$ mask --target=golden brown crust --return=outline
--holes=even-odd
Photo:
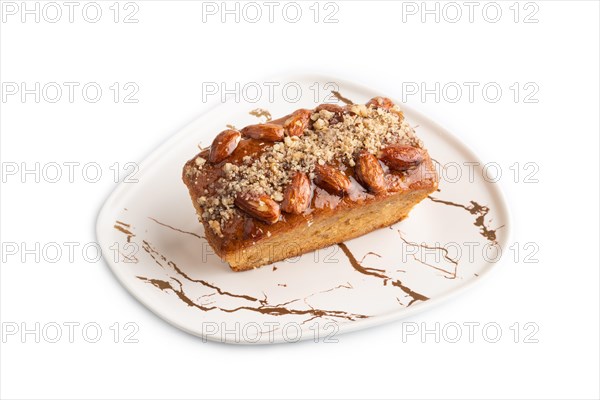
[[[242,134],[250,132],[226,158],[217,157],[218,162],[209,162],[209,152],[206,148],[184,166],[183,177],[210,245],[236,271],[250,269],[350,239],[391,224],[405,217],[412,207],[437,188],[437,176],[432,162],[427,152],[403,119],[402,113],[388,100],[371,100],[369,107],[361,106],[344,107],[323,105],[314,110],[301,110],[269,123],[266,130],[259,126],[241,130]],[[389,163],[377,158],[384,154],[392,158],[396,153],[385,148],[390,146],[404,146],[415,150],[403,150],[402,158],[395,157]],[[342,175],[330,179],[327,186],[322,184],[322,170],[332,170]],[[320,144],[321,135],[332,135],[338,142]],[[281,137],[281,131],[272,125],[279,125],[285,134]],[[411,154],[418,154],[418,159],[410,159]],[[347,139],[349,144],[335,145]],[[343,136],[346,131],[355,138]]]

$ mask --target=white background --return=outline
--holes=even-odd
[[[434,83],[497,82],[504,91],[498,103],[487,102],[478,90],[472,103],[466,95],[454,104],[447,98],[408,96],[406,102],[455,133],[486,161],[500,164],[503,174],[500,182],[509,202],[513,226],[512,242],[537,244],[536,264],[525,262],[523,249],[515,261],[509,252],[488,279],[452,301],[410,319],[338,337],[339,342],[247,347],[205,343],[168,325],[135,301],[117,282],[103,262],[88,263],[76,249],[73,263],[64,255],[57,263],[4,254],[1,270],[1,318],[4,330],[12,323],[33,327],[35,323],[95,322],[103,328],[102,340],[89,344],[76,329],[73,344],[65,336],[57,343],[18,334],[2,336],[0,393],[3,398],[112,398],[272,397],[599,398],[598,150],[599,118],[599,3],[591,2],[538,1],[535,24],[522,21],[533,9],[519,3],[519,22],[515,23],[513,2],[498,2],[503,14],[496,24],[483,19],[481,2],[469,23],[467,7],[459,1],[463,19],[455,23],[403,13],[402,2],[337,1],[336,23],[313,22],[312,2],[302,4],[303,15],[299,23],[285,22],[279,6],[271,24],[265,15],[260,23],[235,22],[232,16],[223,24],[217,14],[203,22],[202,2],[137,1],[139,23],[113,23],[112,1],[100,2],[103,14],[98,24],[84,21],[79,5],[70,24],[64,5],[62,21],[55,23],[3,14],[0,45],[2,83],[97,82],[104,90],[99,102],[87,103],[76,89],[73,104],[65,98],[55,103],[17,95],[1,100],[1,156],[4,170],[14,163],[97,162],[103,167],[103,178],[90,184],[76,174],[74,182],[36,183],[34,176],[6,176],[1,188],[1,242],[34,243],[93,242],[95,218],[103,202],[115,185],[111,164],[138,161],[176,131],[221,100],[217,96],[202,100],[202,82],[261,82],[276,74],[295,72],[324,73],[371,86],[396,99],[403,99],[403,82]],[[454,344],[417,335],[401,340],[407,321],[433,328],[435,323],[496,322],[504,331],[498,343],[488,343],[480,333]],[[114,102],[109,86],[133,81],[139,88],[137,103]],[[138,343],[114,343],[112,324],[136,323]],[[511,164],[537,163],[536,183],[515,182]],[[538,325],[537,343],[514,342],[513,323]],[[515,100],[509,87],[516,82],[537,84],[536,103],[524,103],[524,92]]]

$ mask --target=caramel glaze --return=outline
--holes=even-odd
[[[417,168],[403,172],[391,171],[382,163],[386,176],[386,181],[394,186],[394,190],[375,194],[369,192],[355,179],[354,168],[341,164],[337,166],[351,179],[351,187],[347,194],[341,197],[327,192],[312,183],[312,191],[310,207],[302,214],[298,215],[283,213],[279,221],[271,225],[255,219],[237,208],[234,217],[223,223],[222,229],[223,237],[218,237],[205,223],[205,234],[219,255],[230,251],[248,246],[278,232],[292,229],[300,224],[308,224],[314,217],[330,214],[371,202],[383,197],[395,195],[404,192],[428,188],[437,187],[437,177],[433,163],[427,152],[424,160]],[[194,167],[196,157],[208,158],[209,149],[205,149],[186,163],[183,172],[183,180],[189,188],[197,210],[200,211],[197,199],[202,196],[209,196],[215,193],[219,186],[219,178],[223,176],[222,168],[225,163],[241,165],[244,156],[249,156],[255,159],[261,155],[265,148],[275,143],[248,138],[243,138],[234,152],[222,162],[215,164],[206,163],[198,174],[189,175],[185,172]],[[269,122],[283,125],[290,115]]]

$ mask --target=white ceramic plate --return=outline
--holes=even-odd
[[[183,164],[196,154],[200,142],[204,147],[228,124],[240,127],[259,121],[250,111],[259,107],[269,110],[274,117],[282,116],[297,108],[315,107],[316,83],[320,89],[322,103],[327,90],[338,89],[343,96],[359,103],[382,94],[354,84],[320,76],[303,76],[275,80],[282,83],[293,82],[301,89],[301,98],[295,103],[280,101],[259,103],[227,102],[209,111],[171,138],[142,162],[135,178],[138,182],[122,182],[105,202],[97,221],[97,235],[106,261],[120,282],[144,305],[176,327],[209,340],[243,344],[287,342],[302,340],[329,340],[338,333],[364,328],[400,318],[434,305],[478,280],[498,262],[498,248],[505,248],[509,232],[509,216],[499,187],[483,179],[481,163],[473,169],[473,179],[469,179],[464,163],[480,161],[471,151],[442,127],[407,107],[402,107],[406,117],[439,165],[447,167],[443,175],[454,181],[457,166],[463,166],[463,177],[456,182],[441,179],[440,190],[415,207],[407,220],[356,239],[290,260],[243,273],[233,273],[211,250],[203,236],[203,228],[197,220],[187,189],[180,179]]]

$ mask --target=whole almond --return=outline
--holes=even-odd
[[[284,191],[282,204],[281,205],[281,209],[285,212],[295,214],[300,214],[306,210],[310,204],[311,196],[311,190],[309,178],[305,173],[298,172],[294,176]]]
[[[240,193],[235,198],[234,203],[236,206],[251,216],[269,224],[274,224],[279,220],[280,214],[280,207],[271,197],[265,194],[259,195],[251,193]]]
[[[284,127],[286,131],[289,136],[301,136],[304,132],[308,125],[310,121],[310,117],[312,113],[310,110],[303,109],[299,109],[292,114],[284,123]]]
[[[424,155],[422,150],[415,147],[403,145],[391,145],[381,150],[379,157],[390,169],[398,171],[405,171],[416,167],[422,163],[424,159]]]
[[[262,124],[251,125],[244,128],[241,131],[242,134],[251,138],[256,139],[273,142],[282,140],[284,136],[285,131],[283,126],[277,124],[268,123]]]
[[[386,184],[383,169],[378,160],[374,155],[363,149],[358,155],[356,159],[355,173],[359,181],[366,186],[368,190],[375,193],[379,193],[386,190]]]
[[[391,109],[394,105],[393,101],[391,99],[384,97],[379,96],[373,98],[366,103],[367,107],[373,106],[374,107],[382,108],[387,110]]]
[[[212,143],[208,160],[212,163],[219,163],[232,154],[237,147],[240,141],[241,137],[240,131],[229,129],[223,131],[216,136]]]
[[[317,164],[314,171],[315,175],[315,184],[321,188],[333,194],[341,195],[348,192],[351,183],[348,177],[341,171],[333,167],[326,165],[321,165]]]

